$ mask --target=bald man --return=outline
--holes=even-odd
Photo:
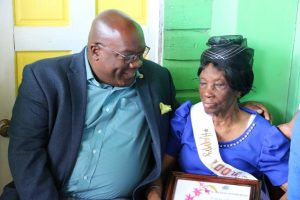
[[[159,177],[161,166],[161,157],[165,152],[165,146],[169,128],[170,110],[176,106],[173,81],[168,70],[144,58],[150,49],[146,46],[142,29],[138,24],[121,12],[114,10],[108,10],[96,17],[92,24],[87,45],[80,53],[62,57],[41,60],[28,65],[24,68],[22,81],[14,107],[10,130],[9,163],[14,181],[6,186],[0,200],[12,200],[16,199],[33,200],[83,199],[87,200],[122,199],[135,199],[140,200],[145,198],[145,189],[148,184]]]

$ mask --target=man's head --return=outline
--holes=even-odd
[[[115,10],[107,10],[98,15],[93,21],[89,35],[87,49],[88,47],[88,59],[95,77],[100,82],[121,87],[130,85],[134,80],[136,71],[142,64],[143,53],[149,49],[146,46],[143,33],[141,26],[134,21],[122,12]]]

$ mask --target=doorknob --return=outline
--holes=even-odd
[[[4,119],[0,120],[0,135],[4,137],[9,137],[8,134],[8,129],[10,122],[11,121],[7,119]]]

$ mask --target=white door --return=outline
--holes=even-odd
[[[142,3],[146,4],[146,19],[142,25],[145,35],[146,43],[152,49],[149,53],[149,59],[160,63],[160,54],[161,44],[160,29],[161,19],[160,15],[161,5],[161,0],[129,0],[125,1],[115,0],[42,0],[44,1],[36,0],[14,0],[14,7],[12,1],[6,0],[1,0],[0,3],[0,100],[0,119],[11,119],[11,112],[15,99],[16,93],[16,89],[21,81],[21,75],[24,64],[26,64],[41,58],[54,56],[71,53],[76,53],[82,50],[87,42],[87,37],[91,23],[96,14],[102,10],[110,7],[123,10],[130,15],[130,8],[137,6],[143,6]],[[7,156],[8,138],[0,137],[0,194],[2,191],[3,186],[11,180],[11,176],[8,167]],[[38,16],[42,16],[37,20]],[[47,18],[48,16],[52,19]]]

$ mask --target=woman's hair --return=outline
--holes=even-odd
[[[223,36],[215,36],[208,39],[207,45],[210,47],[204,51],[201,56],[200,62],[200,66],[198,70],[198,77],[204,68],[210,63],[211,63],[219,70],[224,72],[225,79],[226,79],[232,89],[241,92],[241,97],[247,94],[252,88],[253,81],[254,77],[253,70],[252,70],[254,50],[247,47],[247,40],[240,35],[225,35]]]

